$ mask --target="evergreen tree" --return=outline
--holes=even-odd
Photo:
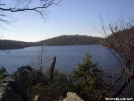
[[[99,69],[97,63],[93,63],[91,59],[91,56],[88,54],[86,54],[86,56],[83,61],[83,63],[79,63],[78,66],[78,68],[77,69],[73,69],[72,73],[70,75],[70,79],[71,79],[73,83],[76,88],[77,95],[78,93],[79,95],[79,96],[83,97],[83,99],[87,101],[87,100],[91,100],[93,101],[97,99],[101,92],[102,94],[104,87],[103,74],[104,74],[102,70],[101,69],[100,67]]]

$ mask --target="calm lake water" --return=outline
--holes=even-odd
[[[92,60],[95,62],[98,62],[99,66],[106,70],[117,69],[121,67],[120,63],[117,60],[110,50],[101,46],[102,45],[84,45],[82,46],[45,46],[44,49],[44,60],[45,69],[47,69],[50,67],[53,57],[56,56],[57,58],[56,64],[55,68],[59,70],[61,72],[67,73],[71,72],[72,68],[76,68],[78,63],[82,63],[84,56],[85,58],[86,53],[88,53],[92,56]],[[35,47],[29,47],[22,49],[14,49],[10,50],[0,51],[0,67],[5,67],[9,73],[11,73],[13,72],[19,67],[27,65],[30,65],[37,68],[37,66],[39,62],[39,55],[41,52],[42,47],[41,46],[37,46]],[[118,54],[116,54],[118,58],[119,58]]]

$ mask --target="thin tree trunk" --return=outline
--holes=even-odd
[[[56,61],[56,55],[53,59],[53,61],[51,65],[50,72],[50,84],[53,84],[54,70],[54,69]]]

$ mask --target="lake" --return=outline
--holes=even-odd
[[[56,61],[55,69],[57,69],[61,72],[66,73],[70,73],[72,69],[73,68],[77,68],[77,64],[83,62],[83,58],[85,57],[86,53],[90,54],[92,56],[92,60],[95,62],[98,62],[99,66],[106,70],[117,69],[121,67],[120,63],[118,61],[109,49],[106,48],[101,46],[102,45],[83,45],[79,46],[45,46],[44,49],[44,61],[43,59],[45,67],[43,67],[47,70],[50,66],[54,56],[56,56],[57,60]],[[0,67],[5,67],[9,73],[11,73],[13,72],[19,67],[27,65],[30,65],[35,68],[39,68],[37,66],[39,62],[39,55],[41,52],[42,46],[38,46],[34,47],[29,47],[22,49],[15,49],[0,51]],[[120,57],[115,53],[118,58],[120,59]]]

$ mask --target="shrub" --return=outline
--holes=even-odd
[[[8,74],[5,68],[3,67],[1,67],[0,70],[0,80],[1,80],[8,76]]]

